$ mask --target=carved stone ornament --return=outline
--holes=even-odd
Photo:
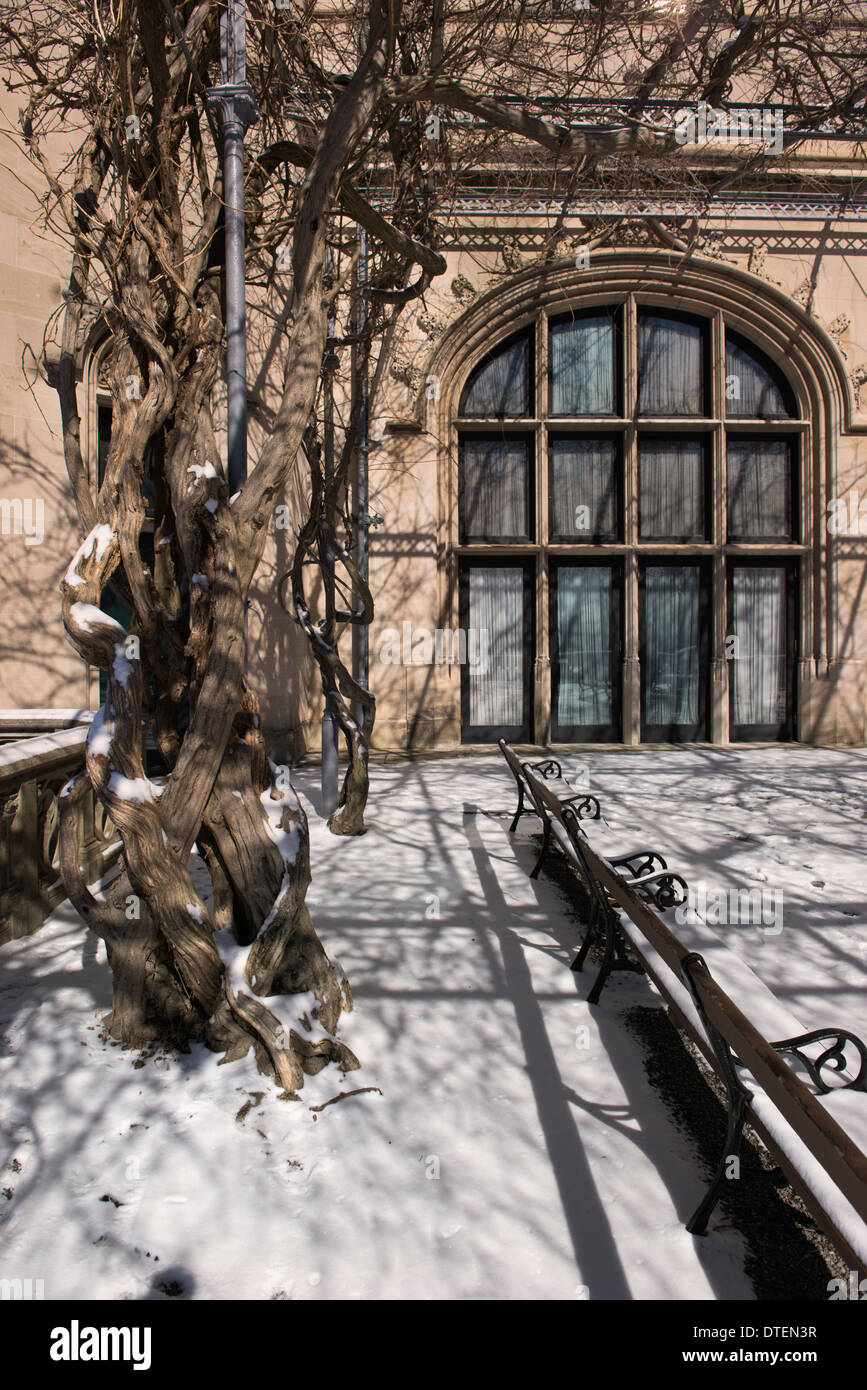
[[[464,275],[459,274],[452,281],[450,287],[452,296],[457,300],[462,307],[469,305],[477,295],[478,290]]]
[[[768,283],[782,289],[781,282],[773,277],[768,270],[766,265],[767,257],[767,249],[762,245],[758,244],[753,246],[749,254],[748,269],[751,273],[763,279]]]
[[[390,375],[396,380],[409,388],[414,395],[420,388],[422,380],[422,370],[405,356],[395,358],[390,368]]]
[[[865,400],[862,394],[863,389],[867,383],[867,362],[864,362],[850,369],[849,374],[849,379],[852,385],[857,408],[862,411],[865,407]]]
[[[439,319],[425,310],[421,310],[416,316],[416,323],[420,329],[431,342],[441,337],[446,325]]]
[[[522,268],[523,262],[520,252],[513,242],[505,242],[500,249],[500,254],[505,272],[509,274],[515,274]]]

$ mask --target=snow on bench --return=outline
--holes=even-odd
[[[753,1125],[826,1230],[845,1253],[854,1267],[867,1268],[867,1217],[853,1205],[829,1176],[826,1168],[756,1080],[751,1076],[748,1084],[752,1094],[749,1104]],[[622,909],[619,915],[623,931],[661,996],[669,1003],[679,1023],[692,1038],[715,1071],[720,1070],[707,1027],[688,988],[663,959],[640,929]],[[743,988],[749,999],[738,993],[744,1004],[743,1010],[757,1027],[759,1017],[769,1026],[760,1029],[768,1038],[795,1038],[809,1034],[744,962],[733,958],[733,953],[717,939],[715,951],[705,936],[701,955],[713,959],[713,969],[725,974],[728,986]],[[867,1098],[862,1090],[839,1088],[815,1098],[863,1156],[867,1151]],[[727,1142],[724,1160],[730,1158],[730,1146]],[[695,1216],[687,1227],[695,1230]],[[711,1212],[705,1209],[703,1226]],[[726,995],[732,991],[724,984]]]
[[[625,938],[681,1027],[688,1033],[727,1088],[729,1126],[724,1151],[708,1193],[686,1227],[694,1234],[704,1233],[747,1118],[852,1268],[867,1272],[867,1047],[857,1036],[826,1020],[811,1020],[808,1029],[696,912],[686,913],[675,934],[636,879],[630,880],[610,855],[613,835],[605,823],[583,823],[570,805],[559,805],[550,787],[526,765],[521,766],[534,804],[590,891],[593,907],[585,940],[572,968],[581,969],[593,935],[602,927],[606,938],[605,955],[588,1001],[595,1004],[611,970],[618,967],[616,938]]]

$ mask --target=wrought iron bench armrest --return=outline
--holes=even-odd
[[[811,1031],[800,1036],[771,1043],[772,1048],[779,1053],[792,1053],[802,1062],[820,1094],[827,1094],[835,1090],[851,1089],[867,1091],[867,1045],[856,1035],[844,1029],[833,1027]],[[821,1074],[823,1067],[831,1067],[839,1075],[846,1067],[845,1047],[847,1042],[853,1045],[858,1055],[860,1064],[857,1075],[837,1086],[827,1084]],[[821,1040],[834,1040],[817,1058],[812,1058],[801,1050],[806,1046]]]
[[[596,797],[587,793],[578,793],[568,797],[559,797],[562,806],[569,806],[576,811],[579,819],[600,819],[601,815],[600,803]]]
[[[634,878],[638,878],[654,872],[654,863],[658,864],[661,870],[667,870],[668,866],[664,857],[655,850],[641,848],[627,854],[610,858],[609,862],[616,868],[627,867]]]
[[[553,777],[562,778],[562,771],[560,763],[553,759],[548,759],[536,763],[526,762],[522,763],[522,767],[529,768],[540,775],[545,780],[549,780]]]
[[[630,884],[638,894],[651,902],[662,911],[685,903],[689,892],[687,883],[681,875],[669,870],[665,870],[629,880]]]

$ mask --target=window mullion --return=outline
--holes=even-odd
[[[630,294],[624,308],[624,414],[629,422],[626,427],[623,448],[624,486],[623,492],[624,520],[623,540],[629,546],[635,546],[638,538],[638,477],[636,415],[637,389],[637,318],[635,296]],[[628,635],[631,626],[627,620],[626,630]]]
[[[549,408],[548,321],[544,312],[540,312],[536,322],[536,392],[535,396],[537,423],[534,434],[537,508],[535,534],[540,547],[536,563],[535,580],[536,620],[534,675],[533,736],[537,742],[547,743],[550,738],[552,701],[549,632],[549,614],[548,553],[550,516],[547,417]]]

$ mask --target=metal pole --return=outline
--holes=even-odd
[[[334,349],[335,323],[334,313],[332,308],[328,316],[326,351],[322,366],[323,379],[324,435],[324,494],[323,498],[325,542],[324,571],[323,575],[325,618],[323,637],[332,647],[336,641],[334,616],[335,602],[335,579],[334,554],[331,542],[331,530],[334,519],[328,510],[330,489],[334,474],[334,411],[333,376],[340,364]],[[323,684],[324,701],[321,732],[322,744],[321,775],[322,814],[329,817],[338,807],[339,756],[338,749],[339,725],[332,708],[332,702],[327,687]],[[332,254],[329,246],[326,250],[325,276],[330,281],[332,269]]]
[[[228,479],[231,493],[238,491],[246,480],[247,468],[246,324],[245,230],[244,225],[244,136],[247,128],[259,119],[257,102],[246,82],[245,32],[245,0],[227,0],[221,14],[221,85],[207,90],[208,105],[218,113],[223,139],[225,226],[225,307],[227,338]]]
[[[365,295],[367,280],[367,235],[364,228],[359,228],[360,251],[357,268],[358,282],[357,333],[360,353],[359,374],[360,410],[356,497],[357,503],[358,564],[362,579],[367,585],[369,574],[369,498],[368,475],[369,440],[367,353],[363,338],[367,324],[367,308]],[[365,623],[358,626],[357,667],[357,681],[364,688],[369,690],[369,629]],[[357,716],[361,720],[360,709]]]
[[[241,487],[247,475],[246,326],[246,303],[244,253],[244,160],[243,151],[244,125],[239,118],[223,120],[225,184],[226,297],[228,418],[228,476],[231,494]]]
[[[442,0],[433,0],[432,11],[431,46],[430,64],[432,69],[436,69],[442,61],[443,53],[443,5]]]

